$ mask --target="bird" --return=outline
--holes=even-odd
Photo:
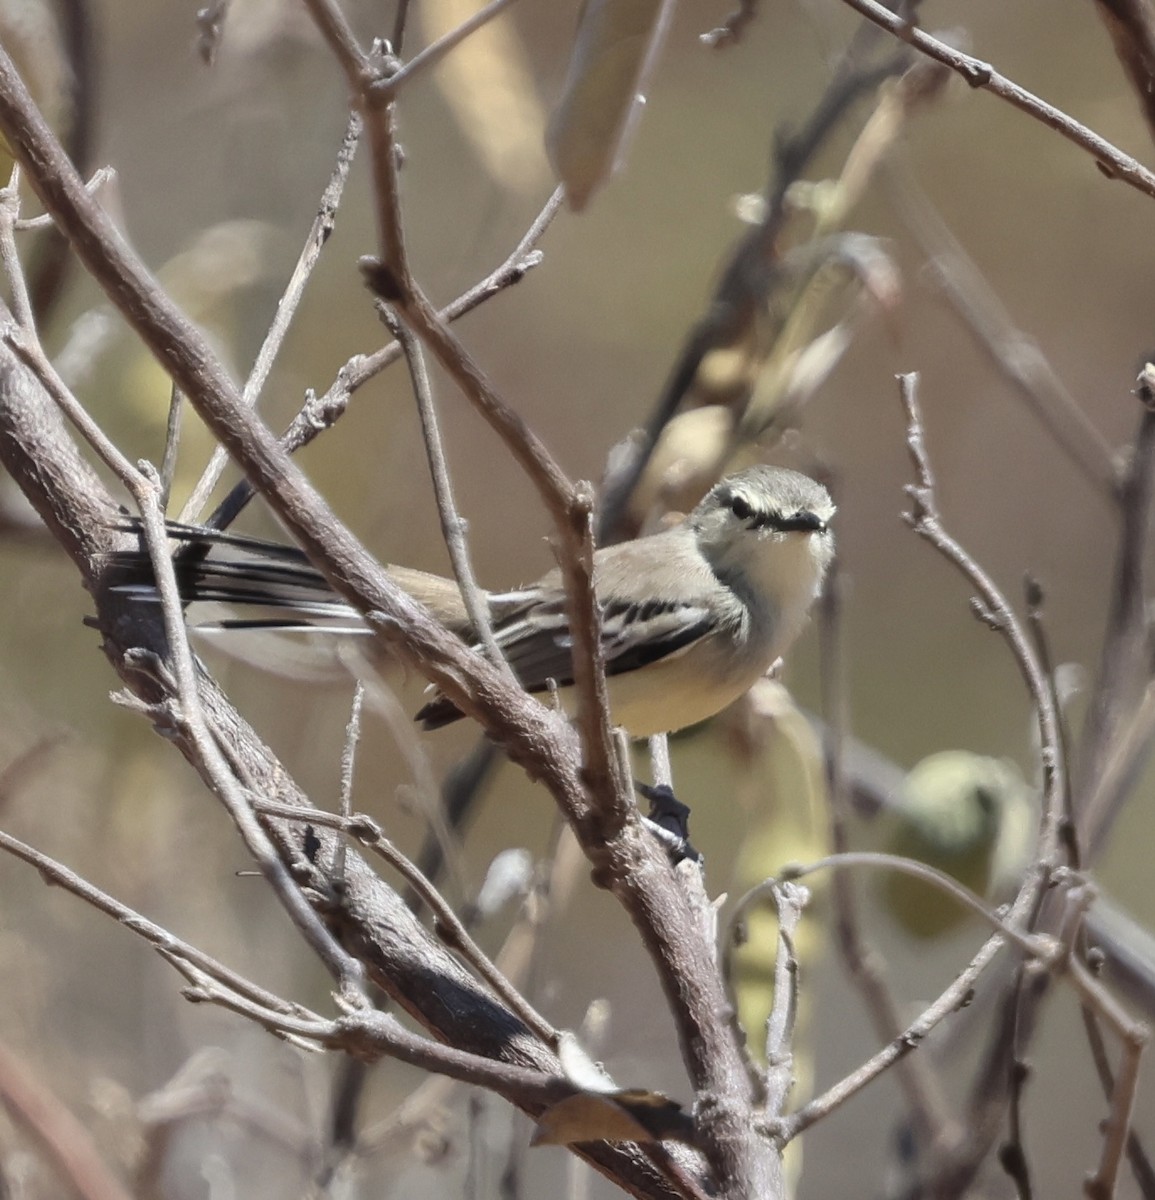
[[[721,479],[682,521],[663,531],[595,550],[592,580],[601,615],[601,636],[612,720],[635,739],[673,732],[706,721],[741,696],[779,660],[804,627],[833,557],[833,501],[824,485],[795,470],[761,464]],[[327,628],[338,633],[368,633],[358,616],[296,547],[202,527],[172,524],[168,534],[188,549],[175,557],[182,602],[221,601],[234,605],[259,605],[278,613],[270,618],[221,620],[213,628]],[[560,570],[553,569],[534,584],[511,591],[483,593],[496,641],[522,686],[572,711],[572,643]],[[454,581],[407,567],[387,566],[392,579],[467,643],[477,639]],[[158,598],[147,553],[140,548],[114,555],[123,574],[118,590]],[[451,700],[437,692],[415,716],[426,730],[446,726],[463,715]],[[234,557],[213,554],[219,546]]]
[[[1037,797],[1013,763],[961,750],[945,750],[924,758],[908,773],[886,817],[884,848],[891,853],[917,860],[945,872],[991,903],[1000,903],[1018,887],[1036,836],[1038,806]],[[952,932],[973,914],[942,889],[904,872],[890,871],[880,878],[880,898],[891,916],[907,933],[926,940]]]

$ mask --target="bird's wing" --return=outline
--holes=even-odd
[[[661,588],[656,594],[653,572],[639,572],[636,547],[611,547],[597,554],[594,585],[602,604],[602,648],[608,675],[634,670],[689,647],[713,627],[715,616],[708,599],[719,586],[707,564],[691,547],[687,553],[685,539],[658,534],[650,561],[662,561]],[[552,681],[561,687],[572,683],[572,642],[559,575],[553,571],[540,583],[532,600],[510,614],[494,631],[512,669],[529,691],[543,690]]]

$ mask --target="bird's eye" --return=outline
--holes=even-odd
[[[746,520],[754,513],[752,508],[745,498],[739,495],[736,495],[731,498],[730,506],[733,513],[738,520]]]

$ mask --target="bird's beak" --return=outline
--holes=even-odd
[[[812,532],[825,533],[828,527],[826,522],[811,511],[801,511],[783,519],[778,527],[784,531]]]

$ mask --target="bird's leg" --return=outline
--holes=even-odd
[[[635,787],[639,794],[650,801],[650,813],[644,820],[651,831],[666,848],[675,864],[686,859],[699,863],[702,857],[689,841],[688,830],[689,806],[678,800],[669,784],[648,785],[635,780]]]

